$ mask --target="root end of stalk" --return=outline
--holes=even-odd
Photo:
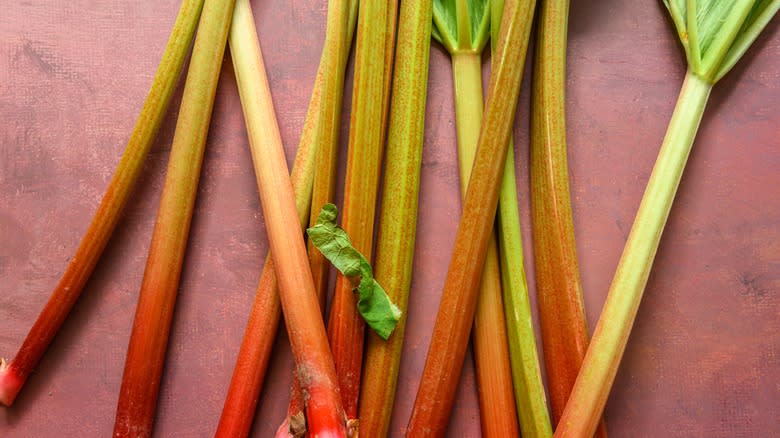
[[[347,431],[347,436],[350,438],[358,438],[359,436],[359,420],[357,419],[350,419],[346,421]]]
[[[275,434],[275,438],[287,438],[291,437],[290,428],[290,419],[289,417],[290,416],[286,417],[282,423],[278,428]]]
[[[304,413],[300,411],[298,413],[287,416],[277,430],[274,438],[303,438],[306,433],[306,423]]]
[[[7,406],[11,406],[14,400],[22,387],[23,381],[5,359],[0,358],[0,404]]]
[[[296,438],[301,438],[305,436],[306,430],[306,422],[305,417],[303,412],[299,412],[289,417],[289,430],[291,435]]]

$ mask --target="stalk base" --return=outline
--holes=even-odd
[[[306,425],[304,416],[301,411],[297,414],[287,416],[283,422],[276,431],[275,438],[301,438],[305,436],[306,430]]]
[[[24,381],[4,359],[0,358],[0,404],[7,406],[11,406],[20,390],[23,385]]]

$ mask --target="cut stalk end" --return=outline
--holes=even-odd
[[[306,430],[306,422],[303,413],[300,411],[293,415],[288,415],[276,431],[275,438],[301,438],[305,436]]]
[[[4,359],[0,358],[0,404],[7,406],[11,406],[24,383],[25,379],[18,375],[18,373]]]

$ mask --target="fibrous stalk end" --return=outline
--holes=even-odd
[[[359,434],[359,420],[357,419],[348,419],[346,424],[347,426],[347,433],[349,438],[358,438]]]
[[[22,386],[24,381],[6,361],[5,359],[0,358],[0,404],[7,406],[11,406]]]
[[[300,438],[305,436],[306,428],[304,413],[299,411],[297,414],[287,416],[276,432],[275,438]]]

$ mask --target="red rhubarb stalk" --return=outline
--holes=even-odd
[[[79,246],[41,313],[38,317],[13,360],[7,363],[0,358],[0,403],[10,406],[53,339],[80,295],[118,221],[141,171],[144,161],[159,130],[173,94],[201,12],[203,0],[185,0],[182,4],[154,79],[124,153],[104,196]]]
[[[127,354],[115,420],[114,437],[145,437],[151,435],[170,328],[182,265],[187,243],[210,119],[234,4],[233,0],[207,0],[203,7],[176,127],[168,167],[141,288]]]
[[[270,254],[266,258],[254,301],[216,434],[221,437],[247,436],[251,427],[281,314],[276,276]],[[337,142],[338,122],[334,128],[322,120],[340,120],[341,92],[329,102],[323,95],[326,86],[341,89],[348,50],[325,50],[319,67],[290,178],[295,192],[297,210],[302,228],[306,225],[311,204],[316,152],[323,141]],[[245,0],[239,0],[236,5],[229,42],[233,51],[237,51],[243,42],[256,39],[256,32],[250,6]],[[300,428],[306,427],[303,417],[304,404],[298,383],[294,378],[294,388],[291,395],[290,415],[298,415]],[[348,45],[352,38],[357,0],[349,0],[348,16],[335,16],[329,19],[348,20],[346,34],[339,37],[340,42]],[[325,68],[331,68],[335,64],[329,60],[336,55],[344,57],[337,70],[326,79]],[[289,433],[289,421],[285,421],[285,426],[280,428],[280,432]],[[338,30],[342,26],[338,23],[329,26]],[[328,36],[324,47],[329,48]],[[339,116],[329,115],[335,111]],[[331,2],[331,9],[336,2]],[[324,295],[320,299],[321,305]]]
[[[565,75],[569,0],[544,0],[541,5],[534,74],[531,134],[531,202],[536,282],[543,347],[552,411],[553,428],[559,419],[573,387],[588,345],[589,339],[578,264],[570,197],[566,142],[565,111]],[[606,430],[602,424],[596,436],[606,437]]]
[[[494,233],[490,237],[479,289],[472,334],[478,386],[482,435],[488,437],[519,436],[512,382],[507,337],[501,292],[501,280],[496,239]],[[476,149],[482,113],[481,58],[478,54],[455,54],[452,58],[456,100],[456,122],[458,129],[458,147],[461,193],[465,195]]]
[[[465,355],[469,334],[473,321],[481,275],[489,241],[493,229],[500,184],[517,103],[535,3],[512,0],[506,3],[493,70],[491,76],[485,113],[481,127],[476,156],[463,206],[463,212],[456,236],[455,243],[429,350],[407,432],[408,436],[443,436],[446,429]]]
[[[220,437],[241,437],[249,434],[281,315],[281,308],[278,292],[278,284],[270,253],[265,261],[253,304],[215,436]],[[290,177],[296,199],[296,207],[302,228],[306,223],[310,207],[317,133],[321,126],[323,104],[322,95],[324,80],[324,71],[322,63],[318,70],[307,114]],[[244,46],[255,44],[257,37],[253,14],[248,0],[237,0],[232,21],[229,42],[235,64],[237,58],[246,57]]]
[[[362,0],[359,6],[357,34],[354,89],[353,93],[342,221],[341,226],[349,236],[354,248],[368,259],[371,260],[376,202],[383,148],[382,127],[386,113],[382,105],[385,101],[385,75],[388,58],[385,52],[389,38],[387,20],[397,18],[388,16],[389,5],[393,0]],[[349,419],[356,419],[362,363],[364,338],[364,321],[358,312],[353,280],[339,273],[337,279],[328,325],[328,334],[338,376],[344,407]]]
[[[310,436],[329,437],[346,437],[347,430],[332,357],[329,351],[325,329],[300,227],[300,220],[296,207],[294,192],[288,173],[283,147],[259,45],[255,37],[237,51],[235,60],[237,81],[246,123],[261,202],[266,223],[270,248],[278,280],[280,297],[289,337],[296,360],[296,371],[302,390],[309,396],[306,400],[306,422]]]
[[[323,78],[315,87],[323,88],[318,92],[327,95],[320,98],[316,112],[318,119],[317,126],[305,127],[299,145],[299,149],[306,143],[315,143],[314,164],[311,172],[314,186],[310,191],[310,203],[320,203],[324,205],[334,196],[337,168],[337,159],[345,69],[357,19],[357,10],[358,0],[334,0],[329,2],[325,41],[318,74],[322,74]],[[303,412],[305,408],[304,395],[301,390],[300,383],[294,373],[292,383],[288,415],[276,432],[277,437],[301,436],[304,432],[306,427]],[[328,262],[314,246],[310,244],[308,253],[321,310],[324,310],[328,273]],[[316,221],[316,215],[309,216],[313,225]],[[314,103],[310,102],[310,113]]]

